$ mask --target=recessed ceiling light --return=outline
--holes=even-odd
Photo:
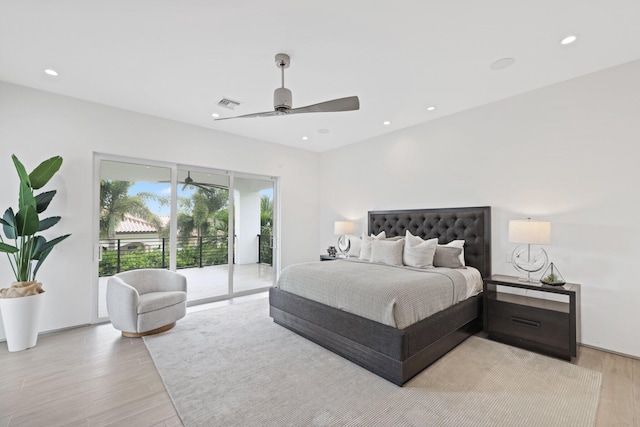
[[[328,129],[324,128],[322,129],[318,129],[318,133],[323,134],[327,134],[331,131]]]
[[[221,116],[217,113],[213,113],[210,115],[214,118],[218,118]]]
[[[308,137],[307,136],[303,136],[302,139],[302,140],[306,140],[304,141],[308,140]]]
[[[384,120],[383,125],[387,126],[391,124],[391,122],[389,121],[385,121]]]
[[[577,40],[577,36],[575,35],[568,35],[562,39],[560,43],[563,45],[568,45],[576,41]]]
[[[433,111],[437,108],[434,106],[429,106],[425,109],[428,111]]]
[[[501,70],[505,69],[511,66],[515,63],[515,58],[503,58],[493,62],[490,66],[490,69],[495,70],[493,71]]]
[[[49,75],[52,76],[58,76],[59,74],[58,72],[52,69],[45,69],[44,72]]]

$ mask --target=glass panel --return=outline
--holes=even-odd
[[[177,251],[176,266],[179,272],[187,277],[188,289],[188,302],[229,294],[228,256],[229,248],[228,234],[229,214],[229,176],[192,170],[178,169],[178,182]]]
[[[273,284],[274,279],[273,256],[274,197],[274,182],[269,180],[234,177],[234,229],[235,237],[233,281],[233,289],[234,293],[242,292],[269,287]]]
[[[171,172],[169,168],[102,160],[100,167],[100,236],[101,260],[99,264],[99,292],[98,317],[106,317],[106,284],[109,277],[119,272],[143,268],[169,268],[169,234],[171,193],[170,188]]]

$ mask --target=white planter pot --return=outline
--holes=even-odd
[[[0,298],[0,310],[2,317],[9,352],[21,351],[35,346],[38,338],[38,329],[40,316],[44,299],[44,292],[36,295],[14,298]]]

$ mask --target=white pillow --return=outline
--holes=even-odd
[[[404,246],[403,259],[404,264],[411,267],[422,268],[432,268],[438,240],[437,238],[430,239],[425,241],[421,237],[412,235],[409,230],[406,230],[405,242]]]
[[[462,266],[465,266],[464,249],[464,245],[465,241],[463,240],[454,240],[444,245],[438,245],[438,247],[450,247],[461,248],[462,250],[459,256],[460,261]],[[436,247],[436,251],[438,250]]]
[[[381,240],[386,238],[386,233],[383,229],[376,237],[372,233],[370,237],[364,234],[363,234],[361,243],[361,247],[359,259],[361,260],[368,261],[371,259],[371,244],[373,239],[381,239]]]
[[[403,265],[403,256],[404,240],[402,239],[397,240],[379,239],[373,239],[371,243],[371,257],[370,262],[375,263],[379,263],[391,265]]]

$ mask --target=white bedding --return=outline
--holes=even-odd
[[[282,290],[397,328],[402,329],[470,297],[479,293],[482,289],[482,279],[479,271],[472,267],[462,268],[438,268],[422,269],[403,266],[394,266],[354,260],[339,260],[327,262],[317,262],[292,265],[283,270],[276,286]]]
[[[459,272],[464,275],[466,280],[467,286],[467,298],[476,295],[482,291],[483,287],[483,282],[482,277],[480,273],[475,267],[468,266],[464,269],[455,269]]]

